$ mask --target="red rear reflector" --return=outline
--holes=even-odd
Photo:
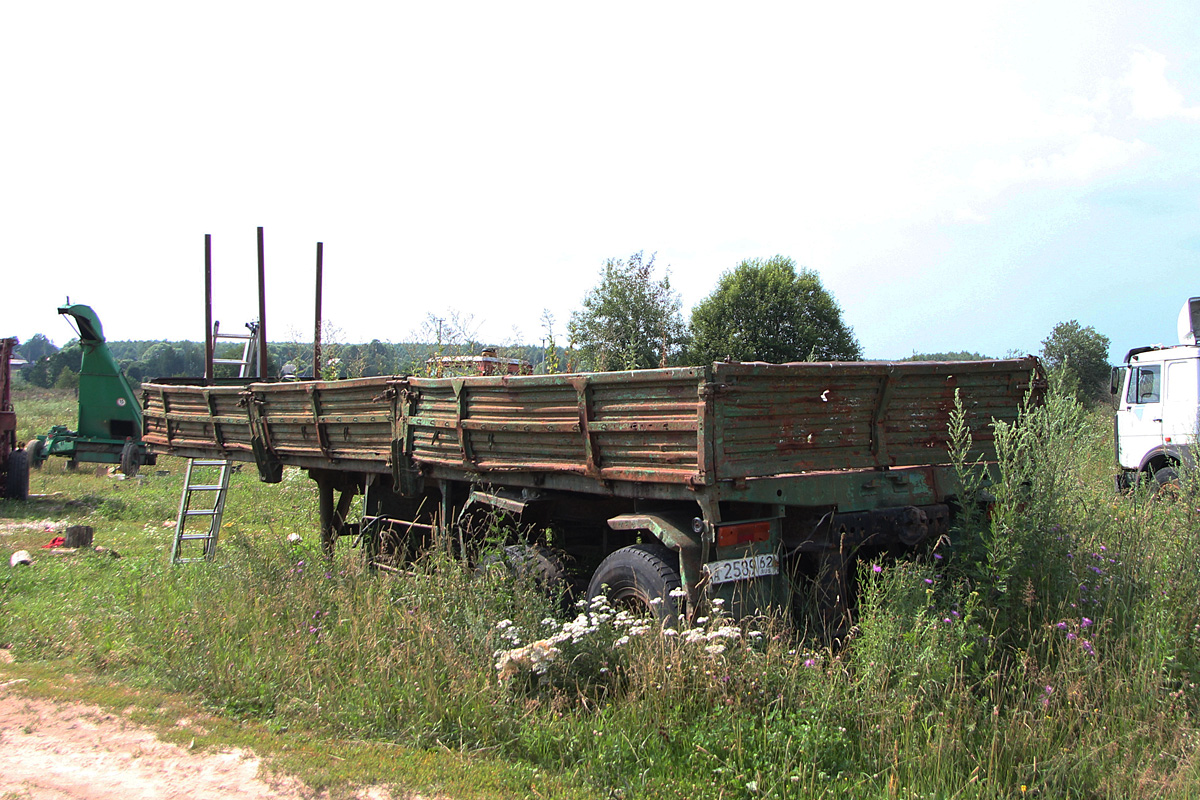
[[[760,521],[717,526],[717,544],[721,547],[728,547],[743,544],[768,541],[770,537],[770,520]]]

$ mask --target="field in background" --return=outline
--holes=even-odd
[[[1195,556],[1200,517],[1191,473],[1175,493],[1114,495],[1109,418],[1057,398],[1018,428],[1000,431],[1005,472],[990,519],[968,519],[953,544],[932,548],[914,561],[863,564],[859,616],[849,644],[836,651],[800,639],[772,619],[732,625],[717,612],[689,627],[663,631],[594,607],[563,614],[554,601],[500,569],[477,573],[433,550],[401,574],[370,573],[343,540],[332,563],[319,555],[314,484],[296,470],[275,487],[259,483],[252,466],[235,475],[217,562],[172,569],[167,562],[183,463],[166,458],[135,481],[66,470],[60,458],[32,476],[30,502],[0,505],[0,640],[22,669],[80,672],[129,687],[178,693],[226,717],[254,722],[273,734],[400,745],[392,758],[352,754],[336,775],[318,769],[305,776],[317,786],[356,777],[427,787],[420,754],[468,753],[463,771],[480,770],[490,796],[976,798],[1009,797],[1200,797],[1200,563]],[[62,394],[25,392],[16,397],[21,439],[74,419],[74,400]],[[50,556],[39,548],[67,521],[94,526],[96,542],[122,555]],[[8,554],[29,548],[38,562],[28,570],[7,569]]]

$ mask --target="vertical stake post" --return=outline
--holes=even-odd
[[[321,339],[322,317],[323,267],[323,243],[318,242],[316,253],[316,277],[315,300],[315,324],[313,358],[313,380],[319,380],[322,374],[321,367]]]
[[[205,337],[205,383],[212,383],[215,377],[214,364],[214,352],[212,306],[212,270],[211,247],[211,234],[205,234]]]
[[[257,230],[258,276],[259,304],[259,318],[258,333],[259,337],[258,366],[258,378],[265,381],[267,379],[268,361],[266,323],[265,282],[265,265],[264,250],[263,227],[259,226]]]

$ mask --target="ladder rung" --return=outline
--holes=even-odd
[[[248,364],[248,361],[239,359],[220,359],[214,358],[213,363],[217,365],[244,365]]]
[[[193,460],[193,466],[225,466],[230,462],[223,460]]]
[[[224,488],[220,485],[191,485],[187,487],[187,491],[218,491]]]
[[[216,510],[187,510],[184,515],[187,516],[214,516],[218,513]]]
[[[250,334],[239,334],[217,333],[214,338],[217,339],[240,340],[248,340],[256,337]]]
[[[197,558],[177,558],[175,563],[185,564],[190,563],[201,563],[209,560],[208,558],[201,557]]]
[[[210,534],[184,534],[179,537],[179,541],[213,540],[215,537]]]

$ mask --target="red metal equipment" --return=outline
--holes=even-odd
[[[24,500],[28,498],[29,484],[29,466],[28,457],[23,449],[18,448],[16,436],[16,414],[11,402],[11,380],[10,363],[13,351],[19,342],[16,338],[0,338],[0,473],[0,488],[5,498],[13,500]]]

